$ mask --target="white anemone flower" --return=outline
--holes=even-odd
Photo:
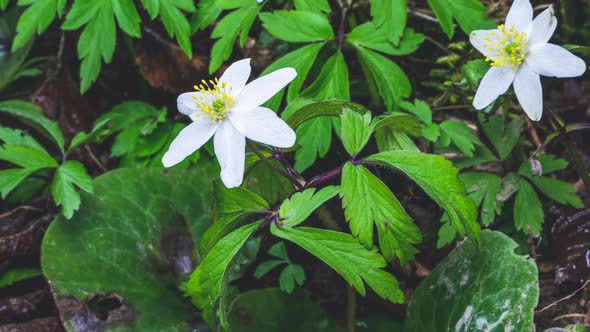
[[[297,74],[293,68],[283,68],[246,84],[251,72],[250,59],[244,59],[229,66],[219,80],[206,82],[194,87],[196,91],[181,94],[177,100],[178,111],[190,117],[193,122],[183,129],[174,140],[161,160],[165,167],[170,167],[180,162],[193,153],[214,136],[214,150],[221,168],[221,179],[225,186],[230,188],[239,186],[243,182],[246,138],[262,143],[285,149],[294,145],[296,138],[295,132],[271,110],[260,106],[293,80]]]
[[[537,121],[541,119],[543,108],[543,96],[540,75],[551,77],[574,77],[582,75],[586,69],[584,61],[563,48],[554,44],[548,43],[556,28],[557,22],[552,5],[544,11],[533,20],[533,9],[529,0],[515,0],[506,18],[506,23],[493,30],[476,30],[471,33],[470,40],[474,47],[483,54],[492,67],[483,78],[476,93],[473,104],[476,109],[483,109],[508,90],[513,82],[516,96],[523,109],[530,119]]]

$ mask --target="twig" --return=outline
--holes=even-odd
[[[583,285],[572,293],[558,300],[539,310],[535,312],[537,314],[542,312],[556,305],[561,302],[569,299],[576,295],[579,291],[583,290],[589,283],[590,285],[590,280],[587,280]]]
[[[529,116],[525,116],[526,123],[530,134],[533,141],[536,147],[539,148],[542,144],[535,127],[531,120],[527,117]]]
[[[575,318],[585,318],[586,316],[586,314],[574,313],[569,313],[571,314],[567,314],[559,316],[554,318],[553,321],[562,320],[560,319]]]
[[[32,206],[25,205],[21,205],[23,206],[19,206],[11,210],[4,213],[0,214],[0,219],[2,219],[7,217],[15,213],[20,210],[28,210],[37,211],[41,211],[43,210]]]
[[[248,140],[247,145],[259,158],[261,160],[266,163],[269,167],[278,173],[290,180],[298,189],[299,190],[303,189],[303,187],[301,183],[291,175],[284,170],[273,163],[265,156],[260,152],[256,146],[249,141]]]
[[[452,54],[452,52],[450,50],[440,43],[432,38],[428,36],[425,36],[426,41],[427,40],[442,50],[450,54]]]
[[[346,314],[347,322],[347,332],[354,332],[355,330],[356,312],[356,294],[355,290],[352,286],[348,285],[347,286],[347,316]]]
[[[88,145],[84,145],[85,150],[87,151],[91,158],[98,166],[101,170],[102,172],[106,172],[108,171],[102,164],[94,154]]]

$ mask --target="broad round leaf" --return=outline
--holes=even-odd
[[[94,194],[81,192],[81,209],[69,220],[59,216],[50,226],[44,239],[42,249],[42,268],[52,287],[57,305],[67,331],[95,330],[108,331],[186,331],[195,311],[183,297],[177,286],[191,273],[198,260],[197,250],[199,241],[206,228],[210,225],[210,206],[211,185],[205,170],[186,172],[167,172],[157,169],[119,169],[94,180]]]
[[[513,251],[518,245],[507,236],[499,232],[483,231],[481,235],[481,245],[479,249],[473,241],[466,241],[452,252],[419,286],[409,302],[405,324],[405,331],[419,332],[448,331],[466,332],[471,331],[508,331],[519,332],[534,331],[534,309],[538,302],[539,291],[537,267],[534,261],[523,256],[516,255]]]

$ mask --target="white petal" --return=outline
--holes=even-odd
[[[235,130],[230,121],[224,121],[219,127],[214,137],[214,149],[221,168],[220,176],[222,181],[226,187],[231,188],[239,186],[242,183],[243,179],[245,163],[245,137]]]
[[[533,23],[530,38],[529,36],[528,44],[534,47],[536,45],[542,44],[546,44],[549,40],[553,34],[556,28],[557,24],[557,19],[554,14],[553,6],[550,6],[533,20]]]
[[[478,51],[487,56],[489,54],[495,54],[501,47],[500,43],[498,43],[498,47],[494,46],[494,42],[497,42],[500,37],[502,36],[502,32],[498,29],[491,30],[475,30],[471,32],[470,37],[470,42]],[[492,46],[492,50],[488,49]]]
[[[168,150],[163,156],[162,161],[164,167],[170,167],[180,162],[193,153],[209,140],[215,132],[218,126],[217,124],[210,124],[209,121],[202,119],[202,120],[193,122],[183,129],[173,141]]]
[[[227,84],[228,88],[231,87],[231,92],[233,96],[238,96],[243,89],[251,73],[250,59],[248,58],[235,62],[227,68],[219,80],[220,84],[225,83]]]
[[[525,112],[532,121],[539,121],[542,115],[543,107],[542,92],[542,88],[539,75],[530,68],[527,64],[523,64],[519,69],[514,80],[514,90],[518,100]]]
[[[197,107],[194,102],[194,97],[199,98],[204,95],[200,92],[188,92],[182,94],[178,96],[177,101],[177,108],[182,114],[189,115],[196,113],[198,111]]]
[[[248,138],[255,141],[277,147],[286,148],[293,146],[296,138],[295,132],[281,119],[277,116],[275,112],[265,107],[259,107],[250,110],[246,110],[239,112],[230,112],[229,117],[235,129]]]
[[[584,61],[558,45],[548,43],[537,47],[531,48],[529,52],[526,56],[525,62],[537,73],[544,76],[553,77],[574,77],[581,76],[586,70],[586,65]]]
[[[515,72],[509,68],[496,67],[492,67],[486,74],[481,81],[473,101],[473,105],[476,109],[480,110],[486,107],[499,97],[501,95],[506,92],[514,79]]]
[[[529,0],[514,0],[514,1],[507,15],[506,20],[506,28],[509,29],[513,27],[519,32],[527,32],[529,31],[533,16],[533,9],[531,4]]]
[[[241,94],[237,97],[232,111],[239,111],[253,109],[259,106],[268,100],[295,78],[297,74],[293,68],[284,68],[268,74],[253,81],[246,85]]]

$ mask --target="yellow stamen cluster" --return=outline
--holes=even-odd
[[[499,35],[492,31],[489,36],[485,36],[483,40],[487,41],[481,45],[493,53],[484,53],[485,59],[487,61],[493,66],[502,67],[507,65],[514,70],[523,63],[524,60],[529,47],[527,43],[528,37],[528,33],[521,33],[517,31],[512,26],[509,30],[504,25],[500,25],[498,28],[502,34]]]
[[[209,79],[209,82],[202,80],[200,85],[194,85],[194,89],[203,94],[199,96],[193,96],[193,99],[196,106],[204,113],[205,117],[208,116],[211,124],[220,123],[226,118],[232,107],[235,101],[233,96],[231,94],[232,88],[227,86],[228,85],[224,82],[220,84],[216,77],[214,81]],[[200,117],[202,113],[196,113],[195,116]]]

